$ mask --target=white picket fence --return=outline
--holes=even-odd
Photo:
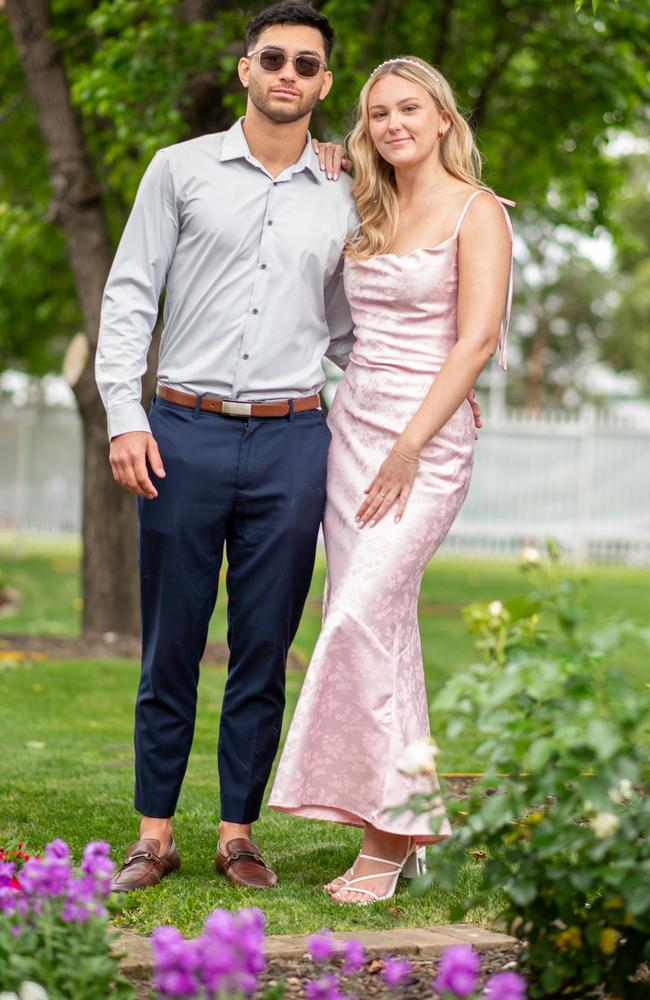
[[[592,413],[547,415],[533,420],[513,412],[487,419],[479,440],[472,484],[465,506],[443,548],[447,552],[512,554],[528,543],[539,543],[553,535],[568,553],[579,559],[598,559],[635,564],[650,564],[650,429],[599,419]],[[81,434],[77,414],[67,409],[0,407],[0,531],[23,535],[77,535],[80,529],[81,491]]]

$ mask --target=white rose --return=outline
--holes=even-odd
[[[524,562],[529,565],[538,565],[541,561],[541,552],[534,546],[525,546],[521,551],[521,557]]]
[[[490,603],[488,607],[488,611],[491,616],[495,618],[499,618],[502,614],[504,609],[501,601],[495,600]]]
[[[629,779],[625,778],[621,779],[617,788],[613,788],[608,791],[608,796],[611,802],[615,804],[620,804],[631,797],[635,787]]]
[[[615,833],[618,829],[620,825],[620,820],[615,814],[607,812],[598,812],[591,822],[591,825],[596,835],[599,839],[603,839]]]
[[[435,772],[435,757],[440,751],[434,740],[421,740],[413,743],[404,749],[396,763],[396,767],[401,773],[412,776],[430,774]]]
[[[19,1000],[18,994],[11,992],[0,992],[0,1000]]]
[[[631,780],[626,778],[622,778],[619,783],[619,790],[621,794],[624,799],[628,799],[632,797],[634,790],[634,786]]]
[[[48,1000],[48,994],[42,986],[32,981],[26,981],[21,984],[20,995],[19,993],[20,1000]]]

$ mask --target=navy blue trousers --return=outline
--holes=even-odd
[[[142,670],[136,705],[135,743],[136,759],[135,808],[150,817],[173,817],[194,733],[199,667],[216,598],[224,545],[227,556],[228,627],[229,663],[221,717],[218,752],[222,820],[246,824],[257,819],[280,736],[284,704],[286,657],[301,617],[312,574],[319,527],[324,507],[326,466],[330,434],[320,409],[280,418],[245,419],[195,411],[155,398],[149,418],[167,475],[155,481],[159,496],[153,500],[138,499],[138,539],[141,585],[142,633]]]

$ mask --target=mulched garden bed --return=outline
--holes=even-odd
[[[341,978],[341,991],[351,997],[369,1000],[439,1000],[439,994],[433,991],[432,983],[438,972],[439,958],[422,958],[411,956],[413,965],[410,980],[398,987],[390,989],[383,981],[382,975],[383,961],[378,958],[371,959],[361,971],[352,976]],[[261,989],[254,997],[259,998],[268,987],[284,981],[286,1000],[305,1000],[305,983],[327,974],[337,974],[339,967],[336,963],[323,962],[316,964],[307,958],[301,959],[269,959],[265,974],[261,977]],[[481,971],[479,979],[480,987],[492,975],[498,972],[515,969],[519,945],[481,951]],[[136,981],[135,986],[138,1000],[150,1000],[153,983],[151,979]],[[650,999],[650,967],[646,966],[635,978],[639,981],[648,982],[648,995]],[[582,995],[608,1000],[608,995],[602,990]],[[580,1000],[579,994],[573,994],[572,1000]]]
[[[377,1000],[430,1000],[440,996],[432,991],[432,981],[436,976],[439,963],[438,958],[420,958],[416,956],[411,959],[413,966],[411,977],[407,983],[391,989],[383,981],[382,975],[383,961],[378,958],[371,959],[361,971],[352,976],[341,977],[341,992],[357,998],[371,998]],[[284,980],[287,1000],[304,1000],[304,983],[328,974],[336,975],[341,967],[336,963],[321,962],[316,964],[308,958],[300,959],[269,959],[266,971],[260,980],[262,988],[255,996],[260,997],[267,988]],[[481,983],[496,972],[514,968],[518,946],[481,951]],[[152,988],[152,981],[148,979],[135,983],[138,1000],[149,1000]]]

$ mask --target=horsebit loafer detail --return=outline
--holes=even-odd
[[[232,884],[245,887],[263,889],[274,887],[277,883],[277,876],[265,862],[259,850],[252,842],[245,838],[235,838],[227,843],[225,847],[226,854],[222,853],[219,844],[215,858],[215,864],[217,871],[223,874]]]
[[[171,872],[180,868],[180,856],[173,840],[169,848],[164,854],[160,855],[160,842],[156,839],[143,839],[130,844],[127,849],[125,862],[113,877],[111,884],[111,891],[124,893],[157,885],[163,877]]]

